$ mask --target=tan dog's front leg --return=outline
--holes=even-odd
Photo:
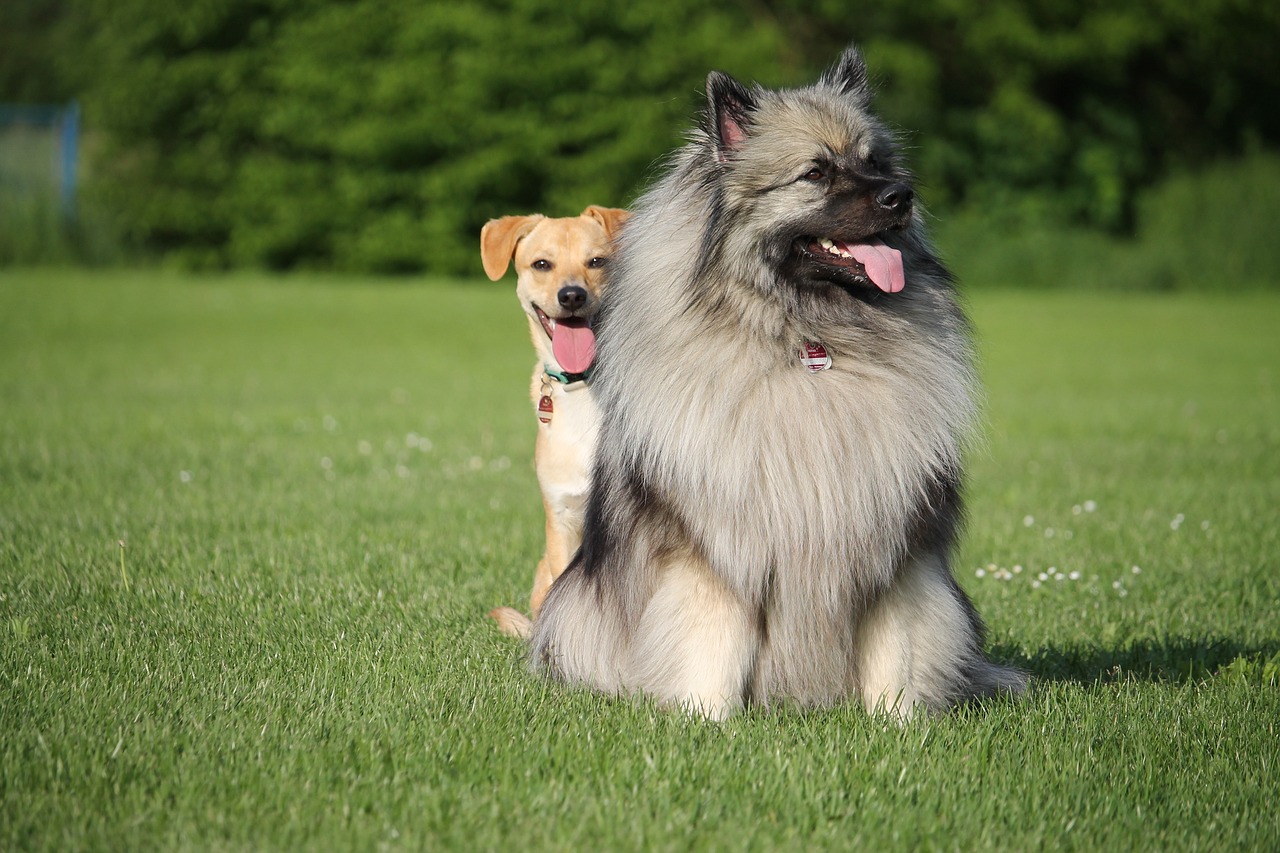
[[[536,618],[553,582],[562,574],[580,543],[581,532],[577,525],[566,524],[558,517],[550,504],[544,498],[544,507],[546,522],[546,550],[536,569],[530,600],[531,615]]]

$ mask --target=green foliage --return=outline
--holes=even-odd
[[[74,259],[75,250],[63,226],[63,218],[56,204],[39,194],[13,198],[0,196],[0,263],[26,264]]]
[[[272,3],[244,0],[212,5],[203,15],[137,0],[105,3],[98,10],[113,69],[90,102],[91,118],[110,127],[121,157],[109,185],[138,242],[178,251],[196,264],[301,265],[386,271],[475,269],[478,228],[494,215],[542,210],[568,215],[591,203],[624,204],[652,162],[676,144],[708,68],[761,69],[758,59],[778,53],[776,30],[755,28],[745,14],[708,0],[680,5],[516,0],[497,2]]]
[[[1223,157],[1280,144],[1280,84],[1271,55],[1280,38],[1280,5],[1268,0],[1084,0],[900,0],[851,5],[837,0],[691,0],[687,3],[532,0],[239,0],[177,5],[156,0],[15,0],[0,6],[0,98],[82,97],[88,129],[106,135],[90,195],[133,244],[197,266],[319,267],[356,270],[474,272],[476,231],[487,218],[516,212],[574,213],[588,203],[626,205],[695,118],[706,72],[715,67],[774,86],[809,80],[849,42],[862,44],[880,88],[879,106],[901,131],[933,211],[970,210],[993,221],[1053,229],[1072,224],[1124,235],[1138,225],[1137,193],[1171,172],[1194,170]]]
[[[1280,219],[1280,154],[1258,154],[1238,160],[1222,161],[1197,173],[1179,172],[1135,196],[1136,222],[1133,237],[1115,236],[1093,229],[1057,226],[1042,221],[1020,222],[969,209],[939,220],[934,235],[942,252],[966,288],[1009,287],[1040,289],[1075,288],[1102,291],[1169,290],[1226,293],[1275,287],[1280,280],[1280,241],[1275,240],[1275,228]]]
[[[1163,258],[1173,279],[1186,289],[1209,289],[1225,293],[1240,288],[1275,282],[1280,278],[1280,241],[1275,233],[1280,219],[1280,155],[1273,154],[1217,164],[1199,173],[1180,171],[1138,198],[1139,237],[1146,254]]]
[[[83,54],[86,38],[80,28],[85,18],[74,13],[74,0],[4,0],[0,5],[0,102],[43,103],[68,101],[78,90],[82,72],[86,67]]]

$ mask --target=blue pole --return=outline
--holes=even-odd
[[[66,222],[73,222],[76,217],[77,176],[80,108],[77,101],[71,101],[63,113],[61,128],[61,139],[60,198],[63,217]]]

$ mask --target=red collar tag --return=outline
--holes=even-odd
[[[553,409],[552,398],[548,395],[542,395],[538,403],[537,410],[537,417],[540,422],[544,424],[548,424],[552,421]]]
[[[801,361],[809,372],[815,373],[832,368],[832,360],[826,349],[821,343],[813,342],[804,342],[800,351]]]

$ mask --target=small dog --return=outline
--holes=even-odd
[[[796,90],[766,90],[714,72],[708,79],[705,124],[641,200],[620,237],[601,320],[600,365],[594,381],[602,418],[580,553],[552,588],[532,629],[531,664],[554,677],[611,694],[638,692],[717,720],[746,705],[823,706],[850,700],[903,717],[992,694],[1021,692],[1026,676],[985,658],[982,623],[951,572],[951,556],[961,524],[962,451],[979,409],[969,330],[948,272],[932,251],[894,135],[873,115],[865,64],[851,47],[817,84]]]
[[[528,318],[531,336],[538,358],[532,376],[531,397],[539,423],[535,451],[535,466],[543,498],[546,521],[546,549],[536,569],[529,605],[535,619],[552,583],[563,571],[581,543],[587,490],[600,416],[590,384],[596,345],[592,322],[598,308],[613,238],[629,215],[625,210],[591,205],[578,217],[508,216],[488,221],[481,231],[481,253],[484,270],[491,280],[500,280],[514,257],[517,274],[517,295]],[[489,613],[506,635],[528,638],[532,621],[513,608],[499,607]]]

